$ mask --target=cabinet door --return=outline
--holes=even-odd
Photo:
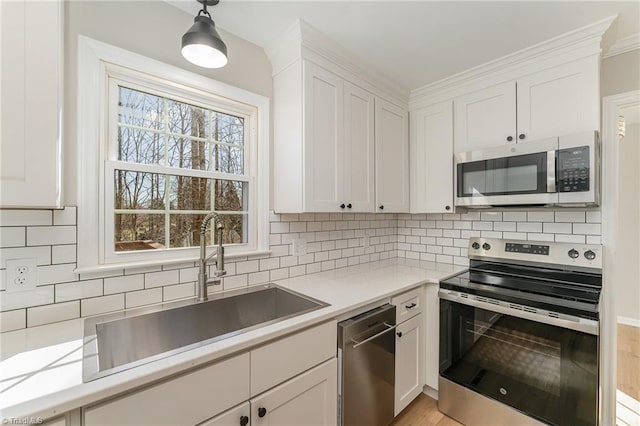
[[[406,321],[398,326],[396,330],[396,350],[395,373],[395,414],[396,416],[423,391],[424,369],[424,345],[422,329],[422,313]]]
[[[365,90],[344,81],[344,162],[343,166],[344,182],[344,198],[347,204],[353,206],[344,211],[365,212],[374,212],[374,96]]]
[[[409,154],[408,131],[408,115],[406,111],[399,107],[380,98],[376,97],[375,102],[375,137],[376,211],[383,212],[409,212]]]
[[[517,80],[518,142],[560,136],[585,131],[591,131],[599,129],[599,76],[598,61],[596,57],[569,63],[532,74]]]
[[[229,410],[197,426],[247,426],[251,424],[250,419],[250,406],[249,402],[246,402]]]
[[[516,82],[508,82],[460,96],[454,100],[454,152],[462,152],[497,146],[508,143],[508,137],[512,138],[513,143],[516,139]]]
[[[62,27],[63,6],[61,1],[39,2],[20,0],[20,1],[0,1],[0,51],[2,67],[0,78],[0,208],[13,207],[51,208],[60,206],[61,157],[60,153],[62,96]]]
[[[334,358],[251,400],[252,425],[283,425],[328,426],[337,424],[337,362]]]
[[[446,101],[416,111],[412,111],[410,115],[410,142],[411,165],[410,169],[411,177],[411,213],[452,213],[454,188],[453,169],[453,101]]]
[[[304,115],[304,177],[305,181],[304,204],[305,211],[318,212],[337,212],[343,210],[338,206],[344,202],[343,191],[343,80],[330,72],[309,62],[304,62],[304,88],[303,93]]]

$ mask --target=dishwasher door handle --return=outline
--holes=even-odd
[[[385,322],[384,324],[387,328],[384,330],[380,332],[361,341],[358,341],[352,338],[351,340],[354,344],[353,347],[354,349],[376,338],[393,330],[398,326],[396,325],[392,325]]]

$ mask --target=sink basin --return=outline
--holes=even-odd
[[[199,346],[223,339],[263,326],[309,312],[327,306],[327,304],[272,284],[213,295],[208,302],[197,303],[193,300],[163,305],[159,307],[138,309],[85,320],[85,349],[83,357],[83,378],[85,382]]]

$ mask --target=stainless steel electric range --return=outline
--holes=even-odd
[[[469,242],[470,269],[440,282],[440,351],[439,410],[467,425],[507,425],[544,424],[577,426],[598,424],[599,357],[598,351],[599,317],[598,309],[602,283],[602,250],[600,245],[573,244],[473,238]]]

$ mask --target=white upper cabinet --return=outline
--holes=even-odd
[[[359,87],[345,81],[344,86],[344,171],[343,169],[345,201],[352,206],[350,211],[363,212],[374,212],[374,95]]]
[[[449,213],[453,211],[453,185],[454,179],[453,172],[453,102],[449,100],[424,108],[410,112],[410,143],[411,213]]]
[[[61,1],[39,2],[21,0],[0,2],[0,49],[2,68],[0,79],[0,160],[0,208],[53,208],[61,206],[61,140],[63,25],[63,5]]]
[[[375,127],[376,183],[376,198],[377,212],[409,212],[409,155],[408,132],[408,115],[407,111],[391,103],[376,97],[375,104]]]
[[[517,79],[517,114],[518,142],[558,136],[585,131],[592,131],[599,128],[599,71],[597,59],[587,58],[551,68]]]
[[[456,98],[454,102],[455,114],[454,148],[456,152],[470,151],[494,146],[507,142],[509,137],[514,142],[516,138],[516,84],[513,80],[512,81],[469,93]]]
[[[304,211],[323,212],[341,211],[340,205],[344,203],[343,142],[343,80],[339,77],[328,71],[309,62],[304,62],[304,114],[304,177]]]

